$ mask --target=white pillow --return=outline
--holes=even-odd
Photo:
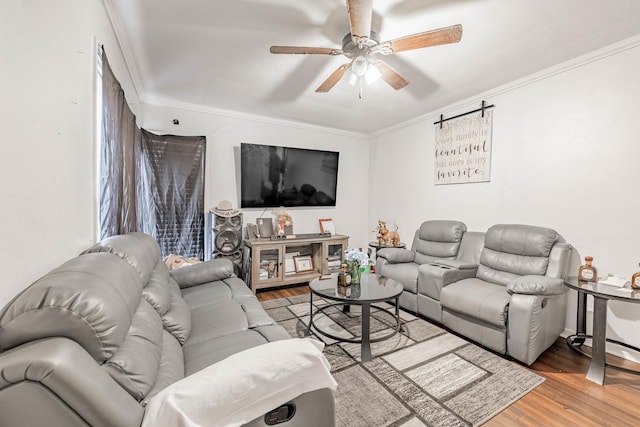
[[[142,427],[155,427],[161,425],[180,427],[211,426],[233,426],[245,424],[304,393],[323,388],[337,389],[337,384],[330,373],[330,365],[322,353],[324,344],[316,340],[305,338],[275,341],[240,352],[191,375],[167,387],[151,399],[147,405]]]

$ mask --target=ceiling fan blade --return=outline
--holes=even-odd
[[[271,46],[270,53],[275,54],[310,54],[333,55],[340,55],[343,53],[341,49],[330,48],[312,47],[283,46]]]
[[[352,39],[355,45],[365,44],[367,40],[369,40],[371,33],[371,26],[373,6],[373,0],[347,0],[347,7],[349,16]]]
[[[382,79],[392,87],[396,90],[402,89],[410,83],[390,66],[380,59],[371,61],[371,62],[378,70],[381,74]]]
[[[438,29],[424,32],[399,38],[386,42],[381,45],[381,53],[387,54],[423,48],[427,47],[460,42],[462,35],[462,26],[458,24],[453,26]]]
[[[346,70],[350,68],[351,64],[350,63],[346,63],[337,68],[316,90],[316,92],[327,92],[332,89],[335,85],[342,77],[346,71]]]

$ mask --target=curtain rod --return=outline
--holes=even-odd
[[[443,115],[441,113],[440,116],[440,120],[433,123],[435,124],[439,124],[441,129],[442,129],[442,124],[447,121],[454,119],[471,114],[481,111],[482,111],[482,117],[484,117],[484,111],[487,109],[495,107],[495,105],[485,105],[486,101],[483,100],[481,104],[481,108],[480,108],[450,117],[445,119]]]

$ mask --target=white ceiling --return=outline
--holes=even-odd
[[[422,115],[640,33],[640,0],[374,0],[373,29],[385,40],[456,24],[463,24],[462,42],[394,54],[383,58],[411,83],[397,92],[381,80],[366,88],[362,100],[358,99],[356,88],[341,80],[329,93],[316,93],[315,89],[339,66],[349,60],[342,56],[308,55],[273,55],[268,52],[271,45],[285,45],[341,48],[341,40],[350,30],[345,0],[104,0],[142,100],[228,110],[331,127],[361,133],[371,133]]]

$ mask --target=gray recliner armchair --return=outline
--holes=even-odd
[[[440,220],[424,221],[415,233],[410,249],[398,248],[385,248],[378,250],[376,262],[376,273],[389,277],[402,283],[405,289],[399,300],[402,307],[413,312],[418,313],[418,289],[422,270],[432,263],[445,259],[454,260],[458,254],[463,236],[467,229],[466,225],[460,221]]]
[[[443,313],[443,324],[450,329],[467,337],[497,352],[508,355],[529,365],[558,338],[565,325],[567,290],[563,283],[566,268],[571,252],[571,246],[563,241],[559,234],[552,229],[523,225],[502,225],[493,225],[486,233],[477,271],[474,277],[443,284],[440,297]]]

